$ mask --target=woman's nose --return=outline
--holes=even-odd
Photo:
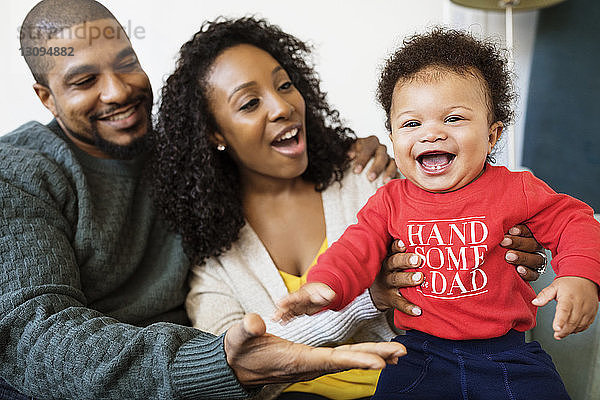
[[[272,122],[282,118],[287,120],[295,110],[294,106],[285,99],[278,94],[274,94],[271,98],[269,102],[269,118]]]

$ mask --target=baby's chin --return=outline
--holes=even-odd
[[[466,177],[458,181],[454,179],[450,180],[445,179],[439,176],[437,177],[425,177],[425,179],[420,178],[417,181],[411,180],[414,184],[423,190],[428,192],[435,193],[448,193],[456,191],[462,188],[475,181],[480,175],[474,177]]]

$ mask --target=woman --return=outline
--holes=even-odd
[[[183,45],[176,70],[163,88],[153,164],[157,203],[173,229],[181,234],[185,251],[196,265],[190,279],[191,290],[187,300],[188,313],[195,327],[217,334],[221,333],[250,311],[269,318],[279,298],[303,283],[303,277],[318,255],[354,221],[356,213],[380,183],[370,182],[365,176],[346,173],[350,162],[348,152],[355,140],[352,131],[341,123],[337,111],[330,108],[321,92],[317,75],[307,62],[309,50],[304,43],[261,20],[244,18],[205,23],[192,40]],[[382,313],[378,312],[367,291],[341,313],[322,313],[316,316],[296,319],[286,326],[269,325],[270,332],[291,340],[316,345],[348,341],[387,340],[395,334]],[[326,398],[349,399],[369,397],[374,389],[378,373],[351,371],[340,375],[322,377],[315,381],[293,385],[280,398],[294,398],[294,391],[300,392],[299,398]],[[388,285],[374,287],[373,298],[379,308],[389,307]],[[417,271],[413,283],[421,283],[422,277]],[[410,307],[417,316],[418,308]]]

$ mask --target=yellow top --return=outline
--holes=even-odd
[[[310,381],[297,383],[288,387],[283,391],[290,391],[312,393],[334,399],[347,400],[373,396],[380,370],[360,370],[356,369],[348,371],[326,375]],[[306,281],[306,277],[308,270],[300,277],[281,271],[279,271],[289,292],[297,291]],[[328,248],[327,239],[326,238],[310,266],[316,265],[317,258]]]

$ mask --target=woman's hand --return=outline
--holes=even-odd
[[[544,252],[543,247],[536,241],[531,232],[525,225],[517,225],[509,229],[500,244],[503,247],[508,249],[505,255],[505,260],[509,263],[515,265],[518,273],[525,281],[534,281],[538,279],[540,275],[540,271],[545,267],[547,261],[545,256],[540,255]]]
[[[372,157],[374,159],[367,176],[370,181],[374,180],[383,173],[383,182],[386,183],[390,180],[400,176],[393,158],[389,157],[386,146],[380,143],[376,136],[372,135],[365,138],[358,138],[348,153],[353,160],[353,169],[354,173],[360,173]]]
[[[391,243],[390,254],[384,261],[381,269],[374,282],[369,289],[373,303],[379,311],[384,311],[388,309],[393,308],[403,312],[406,314],[416,316],[421,315],[421,308],[407,301],[399,292],[400,288],[420,285],[425,277],[421,271],[411,272],[404,271],[405,269],[416,268],[421,264],[421,258],[414,254],[410,253],[406,253],[406,248],[404,244],[401,240],[396,240]]]
[[[412,316],[421,315],[422,309],[406,300],[399,292],[400,288],[420,285],[423,281],[424,277],[423,273],[416,271],[409,272],[404,270],[418,267],[421,263],[421,258],[415,254],[407,253],[405,245],[399,240],[394,240],[391,246],[390,255],[384,260],[381,270],[369,290],[374,304],[379,310],[384,311],[393,308]],[[505,258],[507,262],[515,265],[521,278],[527,281],[536,281],[541,274],[536,271],[545,265],[546,259],[538,253],[544,250],[533,237],[530,230],[524,225],[517,225],[511,228],[499,245],[508,249]]]

